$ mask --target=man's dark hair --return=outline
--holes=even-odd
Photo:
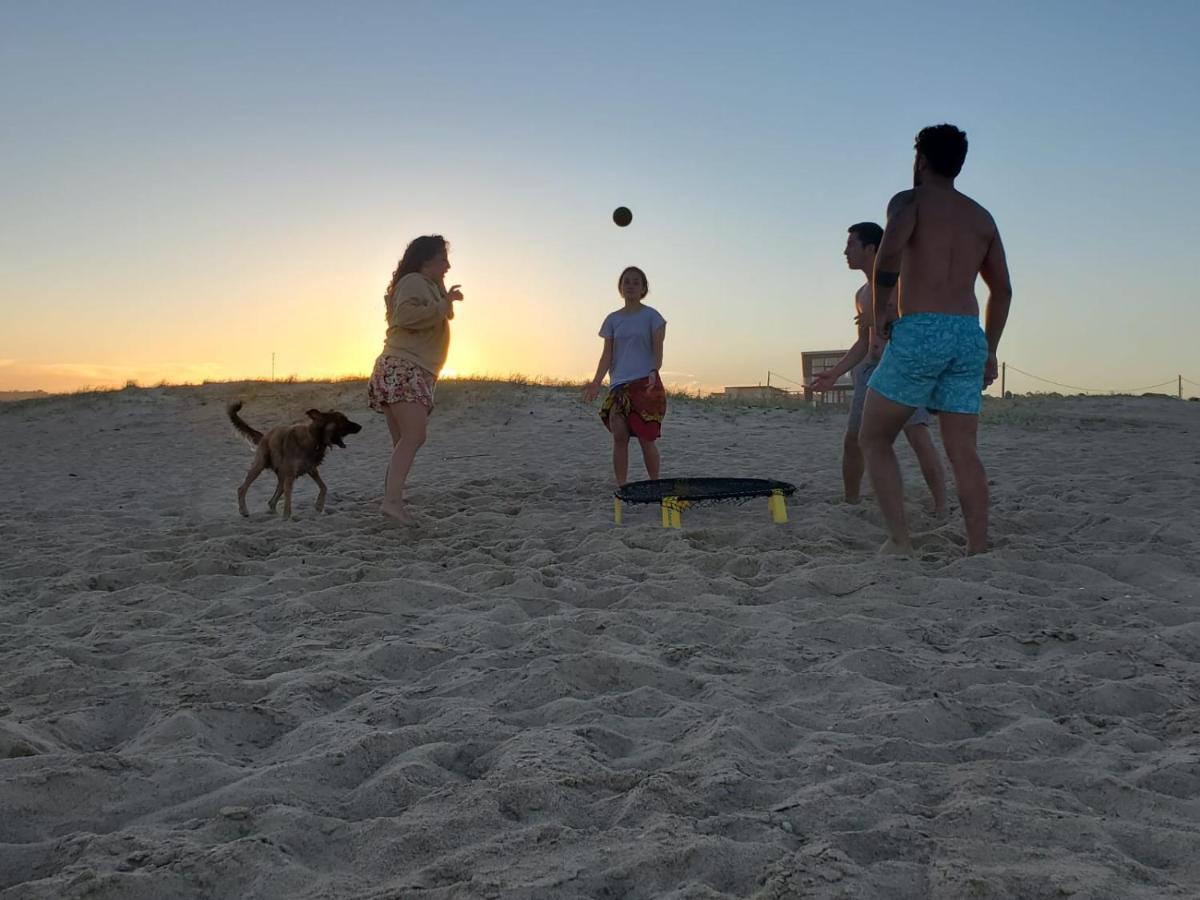
[[[869,246],[873,246],[878,250],[883,234],[883,228],[875,222],[860,222],[849,227],[848,232],[855,235],[864,248]]]
[[[967,154],[968,144],[966,133],[948,123],[924,128],[916,135],[915,150],[925,157],[933,171],[944,177],[951,178],[957,177],[961,170]]]

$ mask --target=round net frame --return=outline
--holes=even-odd
[[[659,479],[627,483],[614,492],[614,496],[622,502],[632,504],[660,504],[666,501],[672,501],[682,507],[702,505],[729,504],[740,504],[755,498],[770,498],[774,496],[792,496],[797,488],[790,483],[769,479],[744,478],[697,477],[693,478]]]

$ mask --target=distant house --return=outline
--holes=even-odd
[[[781,388],[770,385],[758,385],[754,386],[726,386],[722,396],[727,399],[736,400],[781,400],[790,396],[791,392]]]
[[[805,400],[824,404],[849,405],[853,392],[853,381],[850,374],[846,373],[838,379],[833,389],[822,394],[815,394],[807,386],[815,375],[833,368],[845,355],[848,350],[832,350],[828,351],[802,351],[802,364]]]

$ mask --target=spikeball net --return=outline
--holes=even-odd
[[[692,506],[725,505],[741,504],[756,498],[767,498],[769,511],[775,523],[787,522],[785,497],[795,494],[796,487],[789,483],[770,479],[699,477],[694,478],[659,479],[627,483],[614,492],[614,519],[619,525],[622,520],[622,504],[660,504],[663,527],[681,528],[682,511]]]

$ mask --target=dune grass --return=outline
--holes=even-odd
[[[261,401],[316,407],[359,406],[364,403],[367,375],[349,374],[339,376],[304,378],[294,375],[279,379],[259,378],[173,382],[166,380],[145,386],[132,379],[121,386],[87,386],[65,393],[52,393],[0,404],[0,411],[37,408],[69,401],[94,401],[124,398],[150,399],[156,395],[197,396],[200,403],[241,399],[246,405]],[[494,401],[498,395],[520,389],[522,393],[543,391],[581,393],[587,382],[582,379],[567,379],[516,373],[504,375],[473,375],[442,378],[438,384],[438,406],[449,408],[465,404]],[[819,416],[844,414],[846,407],[808,403],[800,392],[769,398],[730,398],[689,387],[668,387],[672,403],[714,405],[719,407],[800,410]],[[1077,399],[1106,400],[1174,400],[1166,395],[1138,396],[1123,394],[1093,396],[1035,392],[1002,399],[985,395],[985,415],[995,421],[1019,423],[1041,417],[1043,404]]]
[[[261,402],[289,407],[350,408],[365,405],[366,377],[360,373],[332,377],[302,378],[293,375],[282,379],[256,378],[221,380],[207,379],[201,382],[173,382],[164,380],[152,385],[142,385],[132,379],[123,386],[87,386],[68,392],[47,395],[0,404],[0,411],[26,410],[68,403],[92,403],[125,399],[143,401],[162,397],[193,398],[202,405],[212,402],[226,403],[239,399],[248,406]],[[514,388],[521,397],[543,391],[579,395],[588,383],[583,379],[568,379],[510,373],[506,375],[476,375],[449,377],[439,380],[437,391],[438,407],[447,409],[479,402],[492,402],[505,395],[506,402],[511,402]],[[766,400],[748,399],[731,400],[720,395],[707,394],[694,387],[669,387],[670,400],[675,404],[713,404],[726,407],[746,407],[818,410],[799,395]]]

